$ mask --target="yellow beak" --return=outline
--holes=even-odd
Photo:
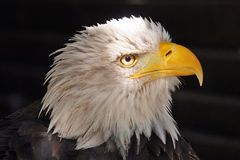
[[[159,51],[155,52],[157,53],[149,54],[147,58],[144,59],[144,62],[145,66],[134,74],[130,75],[130,78],[139,78],[147,76],[149,76],[153,79],[157,79],[162,77],[179,76],[183,76],[196,75],[200,84],[200,86],[202,86],[203,80],[203,74],[202,67],[199,61],[195,55],[188,49],[183,46],[177,44],[166,42],[164,42],[160,44],[160,45]]]

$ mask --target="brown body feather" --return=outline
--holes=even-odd
[[[7,160],[78,160],[123,160],[118,150],[112,151],[108,151],[105,144],[100,145],[100,146],[84,150],[75,150],[75,140],[60,139],[55,135],[50,134],[52,133],[47,133],[47,129],[49,121],[47,117],[40,117],[38,120],[38,114],[40,107],[40,102],[37,102],[32,105],[16,112],[0,121],[0,159]],[[196,155],[190,144],[185,139],[181,137],[176,142],[176,147],[174,148],[170,136],[167,136],[166,144],[163,144],[161,140],[153,133],[149,140],[142,135],[139,150],[137,152],[137,141],[134,135],[131,140],[131,145],[128,151],[127,160],[196,160],[200,159]]]

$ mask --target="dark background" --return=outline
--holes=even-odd
[[[203,66],[204,72],[204,82],[203,87],[199,87],[195,77],[184,78],[184,84],[180,91],[174,94],[173,109],[173,113],[176,120],[183,135],[189,139],[201,158],[207,160],[213,160],[217,159],[221,160],[240,159],[240,70],[240,30],[240,1],[236,0],[164,0],[136,0],[114,1],[106,0],[100,1],[90,0],[86,1],[74,0],[2,0],[0,3],[0,118],[13,112],[17,109],[25,106],[42,97],[46,89],[43,85],[44,77],[52,62],[52,57],[48,57],[49,54],[59,48],[63,47],[69,38],[78,30],[82,30],[83,26],[87,26],[98,23],[103,23],[107,20],[113,18],[119,18],[132,15],[138,16],[149,17],[156,21],[160,21],[165,28],[170,32],[174,42],[182,44],[193,50],[199,58]]]

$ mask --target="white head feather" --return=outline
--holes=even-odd
[[[131,137],[135,133],[137,138],[142,134],[149,138],[154,131],[165,144],[167,132],[172,138],[173,142],[178,139],[178,131],[172,118],[170,112],[171,93],[180,83],[177,77],[163,78],[146,83],[147,78],[135,79],[128,78],[129,75],[137,71],[142,66],[139,64],[131,68],[124,68],[118,65],[117,61],[118,57],[124,54],[134,53],[145,55],[159,49],[159,44],[163,41],[171,41],[169,36],[160,23],[155,23],[150,20],[139,17],[132,17],[109,21],[105,24],[99,24],[96,26],[87,27],[73,38],[65,47],[55,52],[59,54],[55,57],[53,66],[47,75],[48,89],[43,99],[43,103],[42,110],[51,111],[51,119],[49,127],[49,131],[53,129],[53,133],[58,133],[59,137],[71,139],[77,139],[76,149],[82,149],[94,147],[110,140],[114,142],[124,156],[129,146]]]

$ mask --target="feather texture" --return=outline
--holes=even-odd
[[[107,151],[107,143],[102,144],[97,147],[81,150],[75,150],[75,140],[61,139],[56,135],[47,133],[48,117],[44,116],[38,117],[38,113],[41,107],[40,101],[33,104],[1,120],[0,121],[0,160],[22,160],[20,159],[28,160],[123,160],[118,150]],[[171,138],[167,133],[166,138],[166,142],[165,144],[153,133],[149,139],[142,135],[140,136],[139,151],[137,151],[137,138],[134,134],[131,138],[131,144],[129,147],[128,153],[126,156],[126,160],[199,160],[192,148],[184,138],[180,137],[177,140],[175,150]]]
[[[42,110],[51,111],[51,119],[48,131],[53,130],[53,133],[57,133],[60,138],[77,139],[77,144],[76,149],[84,149],[98,146],[106,142],[111,139],[115,142],[117,147],[121,152],[125,158],[132,138],[134,134],[138,137],[143,134],[145,137],[150,138],[153,131],[165,144],[166,140],[165,134],[171,135],[173,145],[178,138],[179,133],[170,112],[171,93],[180,83],[177,77],[163,78],[149,82],[148,77],[137,80],[128,78],[129,75],[135,72],[144,65],[143,60],[154,51],[158,50],[160,42],[165,41],[170,41],[169,35],[159,23],[155,23],[150,20],[139,17],[130,17],[117,20],[113,19],[105,24],[89,27],[74,36],[71,41],[63,48],[55,52],[56,55],[52,69],[48,73],[46,79],[48,83],[48,89],[43,99],[43,105]],[[126,68],[120,67],[117,63],[117,59],[122,55],[131,53],[138,54],[140,58],[138,63],[133,68]]]

